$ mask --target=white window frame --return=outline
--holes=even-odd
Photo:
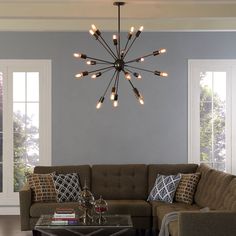
[[[12,212],[12,210],[3,210],[5,206],[19,207],[19,192],[14,192],[13,175],[14,171],[13,166],[13,118],[13,72],[39,72],[39,132],[40,136],[39,141],[39,165],[51,165],[51,60],[0,60],[0,71],[3,72],[3,91],[5,91],[3,94],[3,159],[3,191],[0,195],[0,208],[2,213]]]
[[[227,152],[226,157],[226,171],[230,173],[236,174],[236,111],[236,60],[188,60],[188,162],[200,164],[200,104],[200,78],[199,76],[201,71],[226,71],[227,75],[227,80],[226,91],[227,95],[226,100],[226,109],[227,113],[226,118],[226,148]]]

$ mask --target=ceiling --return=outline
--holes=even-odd
[[[104,31],[112,31],[117,28],[117,7],[113,6],[114,1],[108,0],[13,0],[0,0],[0,31],[87,31],[93,22]],[[126,0],[126,5],[121,8],[121,29],[126,31],[132,26],[137,26],[144,25],[145,31],[236,31],[236,0],[143,0]]]

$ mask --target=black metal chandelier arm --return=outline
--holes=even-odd
[[[126,51],[123,57],[123,59],[124,59],[130,50],[137,38],[136,36],[132,41],[130,45]]]
[[[140,57],[138,57],[129,61],[125,62],[126,64],[136,62],[140,62],[138,61],[142,58],[146,58],[154,55],[152,54],[154,53],[151,53]]]
[[[117,72],[118,71],[115,71],[107,86],[103,95],[104,98],[106,94],[115,76]]]
[[[134,88],[135,88],[133,84],[129,79],[128,81],[134,90]]]
[[[88,75],[89,74],[96,72],[101,72],[108,69],[114,68],[114,66],[108,66],[110,67],[105,67],[97,69],[92,71],[88,71]]]
[[[120,35],[121,37],[120,32],[120,6],[122,5],[118,4],[118,57],[120,60],[121,50],[121,44]]]
[[[102,36],[101,34],[97,40],[98,40],[98,41],[113,58],[115,61],[117,58],[117,57],[113,51],[110,47],[106,42]]]
[[[87,56],[87,58],[93,60],[106,63],[109,64],[115,64],[112,62],[101,59]]]
[[[125,66],[127,67],[139,70],[152,73],[155,73],[155,71],[153,71],[141,68],[128,65]]]
[[[147,58],[147,57],[160,55],[166,53],[166,49],[160,49],[156,51],[153,51],[152,53],[139,57],[126,62],[126,64],[129,63],[135,62],[139,62],[141,58]]]

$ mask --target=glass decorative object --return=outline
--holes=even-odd
[[[93,212],[95,200],[93,195],[89,190],[85,181],[85,184],[83,188],[80,193],[80,198],[79,200],[80,206],[84,212],[80,219],[84,224],[90,224],[88,223],[93,222]]]
[[[97,220],[99,224],[104,224],[102,223],[106,222],[106,218],[102,215],[108,210],[108,205],[106,201],[102,198],[102,196],[100,196],[100,198],[97,200],[96,200],[94,205],[95,211],[98,215],[98,216]]]

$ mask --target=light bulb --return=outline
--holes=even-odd
[[[83,71],[85,72],[82,72],[78,74],[75,75],[75,77],[79,79],[83,77],[84,76],[88,75],[88,71]]]
[[[110,96],[110,100],[114,100],[115,96],[116,88],[114,87],[112,87],[111,95]]]
[[[90,28],[89,32],[92,36],[93,35],[96,33],[91,29]]]
[[[90,26],[92,27],[92,31],[98,36],[102,34],[101,33],[97,27],[93,24]]]
[[[131,80],[131,75],[127,72],[125,72],[125,77],[127,80]]]
[[[83,73],[78,73],[80,74],[76,74],[75,77],[79,79],[80,77],[81,79],[83,75],[81,74]]]
[[[166,53],[166,49],[160,49],[159,52],[161,54]]]
[[[136,78],[140,80],[142,77],[139,73],[135,72],[133,74]]]
[[[130,30],[130,34],[133,34],[134,30],[134,29],[133,25]]]
[[[97,30],[96,26],[93,24],[91,26],[93,31],[96,32]]]
[[[139,36],[143,30],[144,28],[142,25],[136,33],[136,37],[140,37]]]
[[[154,56],[158,56],[157,55],[166,53],[166,49],[159,49],[161,50],[154,51],[153,54]]]
[[[118,94],[115,94],[113,104],[114,107],[117,107],[118,105]]]
[[[141,31],[142,32],[144,28],[143,26],[140,26],[139,31]]]
[[[85,54],[77,53],[72,54],[75,56],[73,57],[85,59],[87,58],[87,55]]]
[[[144,58],[140,58],[136,59],[136,62],[143,62],[144,60]]]
[[[117,100],[113,102],[113,106],[116,107],[118,106],[118,101]]]
[[[101,97],[98,102],[96,106],[96,109],[100,109],[103,103],[104,99],[104,97]]]
[[[90,77],[93,79],[97,79],[96,78],[101,76],[102,74],[103,73],[99,72],[94,74]]]
[[[129,41],[132,37],[134,31],[134,27],[131,27],[130,31],[128,35],[128,39]]]
[[[166,72],[154,71],[154,74],[158,76],[167,77],[168,75]]]
[[[164,72],[162,72],[161,71],[160,76],[164,77],[168,77],[168,73]]]
[[[117,36],[115,35],[113,35],[113,41],[114,45],[117,45],[118,44],[117,40]]]
[[[138,99],[141,105],[144,105],[144,101],[142,96],[141,95]]]
[[[86,64],[89,65],[96,65],[96,61],[87,61]]]

